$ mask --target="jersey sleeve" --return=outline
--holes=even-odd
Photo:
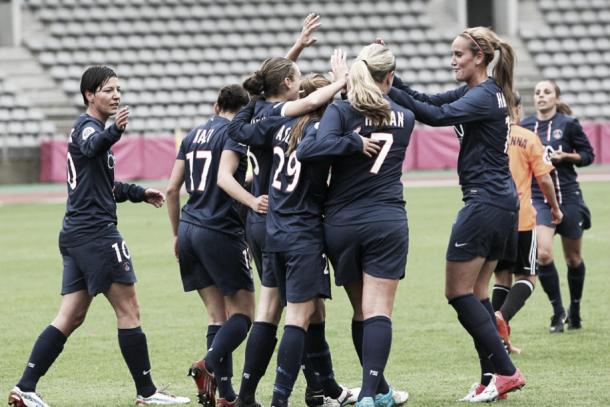
[[[393,87],[389,93],[389,97],[399,104],[413,111],[417,120],[425,124],[438,127],[443,126],[457,125],[480,120],[486,118],[489,114],[491,102],[488,93],[482,88],[476,88],[472,89],[456,101],[438,106],[430,104],[417,100],[406,91]]]
[[[395,76],[392,86],[411,95],[416,100],[437,106],[453,102],[463,96],[467,92],[464,86],[446,92],[430,95],[418,92],[414,90],[404,83],[400,77]]]
[[[180,145],[176,158],[176,160],[186,160],[186,149],[185,142],[186,138],[184,139],[183,139]]]
[[[352,132],[338,136],[334,135],[321,138],[317,137],[319,129],[320,123],[318,122],[308,126],[302,138],[297,147],[296,153],[298,161],[305,162],[335,156],[350,155],[362,151],[363,145],[361,137],[358,133]]]
[[[551,172],[554,168],[552,164],[545,159],[544,148],[539,138],[535,134],[531,139],[531,143],[527,143],[529,147],[527,152],[528,156],[529,165],[531,169],[534,176],[537,177],[544,175]]]
[[[270,145],[273,135],[273,128],[277,123],[277,119],[267,118],[256,123],[250,123],[254,114],[256,100],[252,100],[245,108],[238,112],[230,123],[227,130],[229,137],[237,142],[253,146],[259,146]]]
[[[114,124],[107,129],[103,131],[98,124],[91,121],[86,121],[80,128],[78,133],[73,135],[73,140],[77,145],[82,153],[86,156],[90,158],[107,152],[109,148],[119,140],[124,132]]]
[[[245,156],[247,153],[247,146],[241,143],[239,143],[234,140],[230,138],[227,138],[224,143],[223,147],[223,151],[228,150],[233,151],[237,153],[241,156]]]
[[[131,184],[115,181],[113,191],[116,202],[120,203],[128,200],[132,202],[140,202],[144,201],[145,197],[145,188],[135,184]]]
[[[580,162],[574,164],[580,168],[581,167],[590,165],[593,161],[595,157],[593,149],[590,143],[588,138],[578,120],[575,119],[569,123],[570,129],[570,140],[573,148],[575,152],[579,154],[581,158]]]

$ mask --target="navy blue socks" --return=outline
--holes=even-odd
[[[352,320],[352,338],[355,349],[361,365],[362,365],[362,351],[363,347],[364,325],[364,321]],[[389,385],[383,375],[380,375],[379,383],[377,390],[377,394],[384,394],[388,393],[389,389]]]
[[[318,375],[319,380],[324,390],[324,395],[335,399],[339,397],[343,390],[336,382],[333,369],[331,353],[327,342],[325,338],[325,322],[315,323],[310,324],[307,332],[306,343],[306,357],[312,361],[315,371]]]
[[[128,329],[118,329],[118,340],[122,355],[129,369],[135,383],[137,394],[147,398],[156,392],[156,388],[153,383],[151,376],[151,364],[150,364],[146,337],[140,327]]]
[[[500,310],[500,309],[504,303],[507,296],[510,290],[510,287],[505,286],[498,284],[494,284],[492,292],[492,302],[493,310],[496,311]]]
[[[494,372],[503,375],[511,375],[515,373],[516,369],[509,357],[500,339],[487,307],[471,294],[453,298],[449,302],[457,312],[459,321],[472,337],[476,344],[486,353],[488,358],[494,366]]]
[[[534,288],[533,284],[527,280],[518,280],[511,289],[503,305],[500,310],[505,321],[509,322],[514,316],[524,305],[533,292]]]
[[[284,332],[278,351],[276,377],[273,392],[271,407],[287,407],[289,398],[298,375],[301,362],[305,347],[306,336],[306,332],[303,328],[293,325],[285,325]]]
[[[554,262],[552,262],[546,265],[539,265],[538,269],[539,273],[538,277],[543,288],[548,297],[553,308],[554,315],[564,314],[565,310],[563,306],[560,288],[559,277]]]
[[[29,392],[35,391],[36,385],[39,380],[47,371],[62,351],[67,338],[61,331],[52,325],[48,325],[43,331],[36,340],[26,367],[20,380],[17,385],[22,391]]]
[[[233,401],[236,397],[231,381],[233,375],[232,364],[232,354],[230,353],[227,357],[223,358],[216,370],[216,381],[218,388],[219,396],[228,401]],[[222,325],[209,325],[207,329],[206,340],[206,350],[212,346],[215,337]]]
[[[385,316],[375,316],[364,321],[364,329],[362,350],[363,378],[363,385],[359,397],[359,401],[364,397],[370,397],[374,398],[378,391],[378,386],[387,362],[390,351],[392,339],[392,324],[390,319]]]
[[[264,375],[272,357],[277,341],[276,332],[277,334],[277,326],[273,324],[265,322],[254,322],[247,341],[245,355],[244,367],[239,394],[239,398],[248,404],[254,403],[256,390],[260,380]]]
[[[585,277],[585,266],[584,261],[581,261],[580,265],[576,267],[568,267],[567,275],[570,293],[571,304],[570,306],[572,311],[579,312],[580,302],[582,295]]]

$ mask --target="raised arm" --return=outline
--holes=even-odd
[[[240,158],[237,152],[230,150],[224,150],[221,155],[217,179],[217,185],[221,188],[232,198],[255,211],[262,214],[266,213],[268,209],[268,199],[267,195],[263,195],[256,197],[246,190],[237,181],[233,176],[239,165]]]
[[[286,102],[282,109],[282,115],[292,117],[300,116],[316,109],[329,101],[340,91],[346,86],[346,77],[347,73],[346,54],[341,50],[335,50],[331,58],[331,70],[334,78],[334,82],[313,92],[306,97],[292,101]]]
[[[84,155],[90,158],[104,153],[121,138],[127,124],[129,113],[129,107],[124,107],[117,113],[114,124],[107,129],[102,131],[97,123],[92,122],[85,125],[79,134],[74,136],[74,140],[78,144],[79,148]]]
[[[266,118],[256,123],[251,123],[255,108],[256,100],[252,100],[250,103],[234,116],[233,120],[229,123],[227,132],[230,138],[237,142],[253,146],[262,146],[270,144],[275,130],[279,125],[280,120],[277,118]]]
[[[413,111],[417,120],[425,124],[438,127],[462,124],[482,119],[488,116],[490,109],[490,103],[497,103],[489,97],[482,88],[476,88],[472,89],[459,99],[451,103],[437,106],[419,101],[405,91],[393,87],[389,93],[389,97],[399,104]]]
[[[395,75],[392,86],[409,94],[416,100],[433,105],[438,106],[456,101],[466,93],[468,87],[464,86],[445,92],[431,95],[415,91],[403,82],[401,78]]]
[[[300,54],[303,50],[316,42],[318,40],[313,35],[315,31],[321,24],[320,20],[320,16],[314,13],[311,13],[307,15],[303,24],[302,30],[294,45],[291,48],[286,55],[286,58],[296,62]]]

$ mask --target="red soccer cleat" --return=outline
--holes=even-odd
[[[510,334],[510,328],[509,324],[505,320],[501,312],[496,310],[495,314],[496,318],[497,328],[499,335],[503,341],[506,349],[508,353],[517,353],[517,354],[521,353],[521,349],[517,348],[518,347],[513,346],[509,338]]]
[[[470,401],[473,402],[490,402],[501,398],[508,393],[520,389],[525,386],[526,382],[524,377],[519,369],[516,369],[516,371],[513,375],[509,376],[495,374],[487,387],[479,394],[473,397]]]
[[[216,391],[217,385],[213,374],[207,370],[204,359],[202,359],[193,363],[187,374],[192,377],[197,387],[199,402],[203,407],[216,407]]]

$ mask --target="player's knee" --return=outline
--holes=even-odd
[[[569,253],[565,255],[565,259],[568,266],[568,267],[572,268],[576,268],[577,267],[581,264],[582,260],[580,254],[574,253]]]
[[[542,247],[538,247],[538,251],[537,260],[540,265],[546,265],[552,262],[553,260],[553,253],[551,248]]]

